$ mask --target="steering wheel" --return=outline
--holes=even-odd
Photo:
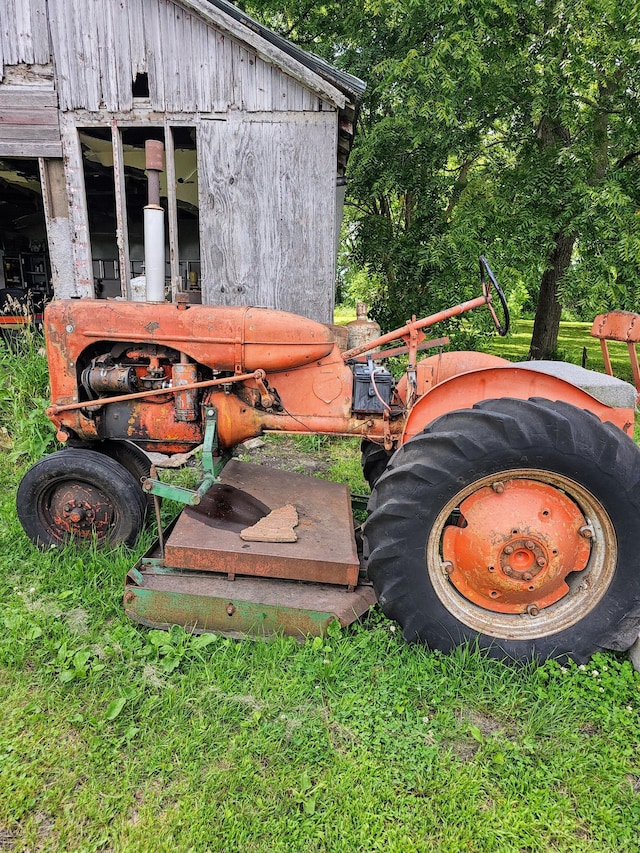
[[[487,304],[497,331],[500,336],[506,336],[510,327],[510,315],[505,295],[502,289],[498,283],[485,257],[480,255],[480,277],[484,296],[490,298],[491,288],[493,287],[498,296],[504,319],[502,325],[497,315],[492,302],[488,300]],[[485,280],[485,273],[488,280]]]

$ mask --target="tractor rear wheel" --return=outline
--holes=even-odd
[[[636,541],[640,502],[640,449],[619,429],[565,403],[542,400],[486,400],[470,410],[455,411],[440,418],[398,450],[374,489],[364,533],[369,573],[383,611],[401,624],[405,638],[447,651],[464,642],[475,642],[493,656],[523,659],[568,656],[581,662],[600,648],[627,649],[640,629],[640,551]]]
[[[392,455],[384,447],[367,439],[363,439],[361,443],[361,464],[364,477],[372,490],[377,481],[384,472]]]
[[[59,546],[71,541],[81,543],[96,540],[98,545],[133,544],[141,531],[146,511],[146,498],[132,474],[116,461],[100,453],[84,449],[68,448],[44,457],[27,471],[19,486],[16,499],[18,515],[26,534],[39,547]]]

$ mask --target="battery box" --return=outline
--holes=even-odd
[[[390,403],[394,382],[392,374],[385,367],[376,367],[372,369],[371,364],[355,364],[353,370],[354,377],[353,400],[352,410],[356,413],[379,412],[383,411]],[[383,402],[376,396],[376,388]]]

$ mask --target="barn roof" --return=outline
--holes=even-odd
[[[255,20],[227,0],[180,0],[184,6],[191,8],[210,20],[214,24],[247,43],[262,57],[278,65],[286,72],[338,107],[339,111],[338,163],[341,170],[345,168],[353,140],[357,116],[366,85],[362,80],[336,68],[324,60],[300,48]]]

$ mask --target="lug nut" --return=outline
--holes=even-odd
[[[543,567],[546,565],[546,560],[545,558],[541,556],[542,557],[538,557],[536,562],[538,566]]]
[[[532,579],[532,574],[529,572],[525,572],[522,576],[523,580],[528,581]]]
[[[513,547],[509,545],[504,548],[504,554],[509,555],[511,555],[512,554],[514,549],[513,548]]]
[[[513,569],[510,567],[508,566],[504,568],[504,574],[510,577],[513,575]]]
[[[447,575],[451,575],[454,571],[454,567],[453,563],[449,561],[446,561],[442,563],[442,568],[445,574]]]
[[[527,614],[533,617],[538,616],[540,611],[538,607],[533,604],[531,604],[527,606],[526,610]]]
[[[579,534],[584,538],[589,539],[593,537],[593,531],[591,527],[586,525],[579,529]]]
[[[498,481],[492,484],[492,489],[498,494],[502,494],[504,491],[505,487],[503,482]]]
[[[527,540],[525,544],[526,549],[530,550],[534,550],[535,546],[533,541],[531,540]]]

